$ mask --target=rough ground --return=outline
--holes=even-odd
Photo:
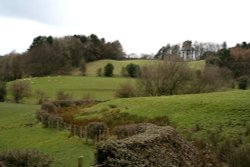
[[[99,143],[97,147],[96,158],[96,164],[103,164],[103,166],[112,167],[130,167],[134,166],[139,167],[190,167],[197,166],[197,159],[196,161],[197,152],[192,146],[180,137],[172,127],[162,127],[151,124],[137,124],[139,133],[130,137],[120,140],[107,141]]]

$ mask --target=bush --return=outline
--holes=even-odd
[[[0,81],[0,102],[1,102],[5,101],[6,93],[6,83],[2,81]]]
[[[41,105],[41,109],[47,111],[49,113],[56,113],[58,109],[56,108],[58,107],[54,106],[56,105],[51,102],[46,102],[47,103],[44,103]]]
[[[14,101],[17,103],[19,103],[23,98],[28,97],[31,95],[31,87],[30,82],[22,80],[18,80],[20,81],[15,81],[10,85],[9,90],[11,94],[14,98]]]
[[[113,64],[109,63],[108,62],[104,68],[104,76],[108,76],[109,77],[113,76],[113,72],[114,68]]]
[[[116,91],[116,97],[123,98],[135,97],[136,95],[136,90],[134,86],[129,82],[125,83],[124,83],[120,85],[120,86]]]
[[[57,100],[72,100],[73,96],[72,94],[67,93],[63,91],[58,91],[57,94]]]
[[[248,77],[247,76],[243,76],[239,78],[238,81],[238,85],[239,89],[246,90],[248,86]]]
[[[186,87],[186,92],[184,93],[199,93],[212,92],[220,90],[224,90],[231,89],[234,87],[234,80],[232,74],[232,73],[229,69],[225,68],[221,68],[217,66],[211,65],[206,65],[203,71],[198,70],[193,73],[192,81],[188,84],[188,87]]]
[[[131,63],[127,65],[126,68],[128,76],[132,77],[136,77],[140,76],[140,66],[132,63]]]
[[[220,58],[216,56],[210,56],[208,57],[207,57],[205,61],[206,63],[206,65],[213,65],[221,67],[222,66],[222,62]]]
[[[0,153],[0,163],[2,160],[3,166],[14,167],[49,167],[54,160],[50,157],[47,154],[32,150],[14,150],[10,151],[5,151]],[[1,166],[1,162],[0,164]]]
[[[98,141],[105,137],[105,134],[107,130],[107,125],[103,122],[93,122],[89,123],[86,127],[86,129],[87,137],[91,139],[97,139],[97,141]]]
[[[37,121],[38,119],[43,125],[43,127],[47,128],[48,126],[48,119],[51,114],[44,110],[38,110],[36,114]]]
[[[55,105],[60,108],[63,107],[68,107],[75,106],[76,105],[75,101],[71,100],[58,100],[54,102]],[[82,103],[80,101],[77,103]]]

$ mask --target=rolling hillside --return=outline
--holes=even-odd
[[[132,82],[136,81],[133,79],[117,77],[103,77],[69,76],[56,76],[52,77],[48,76],[49,77],[41,77],[27,78],[22,80],[28,80],[31,84],[33,93],[35,93],[37,89],[38,90],[45,92],[47,96],[51,99],[55,99],[57,91],[64,91],[73,95],[73,98],[78,99],[83,98],[81,97],[89,96],[98,100],[104,100],[113,99],[114,97],[115,91],[119,86],[120,84],[129,80]],[[32,103],[36,103],[37,99],[36,100],[35,95],[32,95],[34,96],[28,99],[27,100]]]
[[[109,106],[115,106],[115,109],[120,111],[147,117],[168,116],[170,120],[170,125],[176,127],[178,132],[189,138],[192,133],[192,138],[204,140],[208,140],[210,133],[217,133],[221,139],[229,138],[233,140],[247,140],[245,134],[248,125],[250,125],[250,90],[245,91],[235,90],[235,91],[212,93],[203,94],[185,95],[154,97],[145,97],[117,99],[111,100],[107,102],[101,103],[84,111],[92,112],[96,115],[99,113],[94,111],[100,111],[109,109]],[[81,120],[81,114],[76,118]],[[198,129],[194,132],[192,131]]]
[[[0,103],[0,150],[13,149],[34,149],[46,153],[55,158],[55,162],[52,167],[63,167],[61,166],[73,167],[77,166],[77,158],[83,155],[85,158],[84,162],[87,167],[93,164],[94,154],[93,155],[94,149],[92,146],[83,144],[79,139],[73,137],[68,139],[69,132],[57,132],[54,130],[49,129],[45,129],[36,121],[35,117],[35,113],[39,106],[35,105],[16,104],[4,103]]]
[[[104,69],[104,66],[108,63],[112,63],[114,66],[114,72],[113,72],[115,76],[120,76],[122,68],[123,67],[127,67],[125,66],[131,63],[133,63],[142,66],[146,65],[157,64],[161,62],[160,60],[124,60],[120,61],[114,60],[101,60],[97,61],[91,62],[87,64],[87,68],[86,75],[89,76],[96,76],[96,72],[98,68],[100,68]],[[196,69],[200,69],[204,68],[205,62],[203,61],[191,61],[186,63],[192,68]],[[80,75],[80,72],[77,70],[72,73],[75,75]]]

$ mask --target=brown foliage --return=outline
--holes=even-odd
[[[116,97],[123,98],[135,97],[137,95],[136,88],[129,82],[127,82],[120,85],[120,86],[116,91]]]
[[[15,81],[10,85],[9,90],[11,94],[14,98],[14,100],[16,103],[20,103],[20,99],[21,100],[26,97],[29,97],[31,94],[31,87],[30,82],[22,80],[17,80],[19,81]]]
[[[191,73],[187,66],[182,62],[178,62],[174,59],[164,60],[163,64],[158,64],[158,66],[147,66],[143,67],[141,73],[141,77],[139,80],[138,85],[138,89],[139,89],[141,94],[145,96],[154,96],[167,95],[171,95],[178,94],[178,93],[185,84],[190,78]]]

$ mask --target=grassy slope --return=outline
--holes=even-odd
[[[74,98],[80,99],[83,95],[89,94],[94,98],[101,100],[113,99],[114,97],[115,90],[119,87],[120,84],[129,80],[128,78],[106,77],[94,77],[72,76],[58,76],[56,77],[42,77],[38,78],[38,77],[27,79],[25,80],[30,80],[32,87],[33,93],[37,90],[41,90],[45,92],[49,97],[50,98],[54,99],[56,97],[56,93],[61,90],[73,94]],[[36,99],[34,97],[30,100],[34,103]],[[132,82],[134,81],[133,79]]]
[[[125,60],[121,61],[113,60],[102,60],[93,62],[87,64],[87,69],[86,74],[89,76],[96,76],[96,72],[98,68],[102,68],[102,70],[107,63],[112,63],[114,66],[114,75],[119,76],[121,72],[122,67],[124,67],[130,63],[132,63],[140,65],[140,66],[154,64],[156,64],[162,62],[158,60]],[[190,67],[193,68],[197,69],[201,69],[204,67],[205,63],[204,61],[190,61],[192,62],[187,62]]]
[[[201,130],[193,134],[193,137],[197,139],[208,139],[208,131],[217,132],[219,129],[221,138],[225,137],[227,138],[236,139],[246,132],[246,124],[250,124],[250,91],[242,91],[238,90],[236,91],[190,95],[183,95],[163,97],[147,97],[139,98],[119,99],[115,99],[107,102],[101,103],[87,110],[92,111],[99,111],[104,108],[109,108],[110,104],[116,106],[123,112],[127,112],[139,115],[141,116],[152,117],[167,115],[170,119],[172,125],[176,127],[178,131],[184,135],[189,135],[193,128],[198,124]]]
[[[56,159],[56,163],[52,166],[62,166],[73,167],[77,166],[77,157],[84,155],[85,159],[85,165],[90,166],[93,162],[93,153],[94,149],[90,146],[82,144],[78,139],[74,138],[68,138],[68,132],[57,132],[53,130],[45,129],[40,126],[40,124],[37,124],[35,119],[34,114],[38,107],[37,105],[12,104],[6,103],[0,103],[0,150],[9,149],[35,149],[47,153]],[[24,125],[31,123],[36,124],[32,127],[28,127]]]

